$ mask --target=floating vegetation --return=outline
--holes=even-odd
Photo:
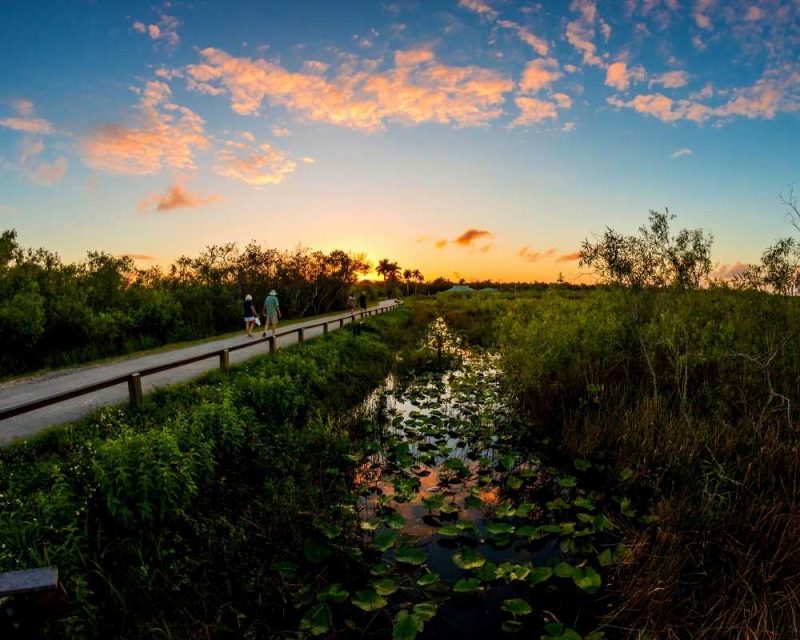
[[[357,612],[381,612],[392,625],[394,638],[441,637],[474,638],[525,632],[526,637],[598,640],[604,634],[596,629],[599,609],[594,596],[603,590],[606,570],[627,554],[614,535],[616,518],[636,516],[630,498],[598,491],[592,462],[577,458],[564,470],[550,465],[529,430],[520,427],[504,400],[501,378],[491,352],[469,352],[439,320],[432,329],[428,345],[457,365],[448,372],[421,372],[402,384],[392,380],[383,391],[382,407],[358,456],[351,454],[356,467],[354,492],[358,497],[361,541],[369,576],[347,591],[332,570],[333,583],[320,589],[304,616],[301,630],[315,636],[359,627],[365,635],[375,619]],[[319,525],[319,541],[307,541],[305,552],[310,562],[325,562],[342,528]],[[555,616],[591,633],[583,636]]]

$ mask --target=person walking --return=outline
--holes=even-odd
[[[354,295],[351,293],[347,301],[346,306],[347,311],[351,313],[355,311],[356,307],[356,301]]]
[[[279,301],[277,297],[277,293],[273,288],[265,299],[263,309],[263,313],[266,319],[264,328],[263,337],[266,337],[268,329],[272,326],[272,335],[274,339],[278,321],[281,316]]]
[[[252,296],[248,293],[244,300],[244,318],[246,330],[248,337],[254,337],[252,332],[256,321],[256,312]]]
[[[360,308],[362,311],[366,311],[367,307],[367,298],[366,294],[363,290],[360,294],[359,299],[359,304]]]

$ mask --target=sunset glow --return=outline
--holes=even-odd
[[[704,227],[714,234],[719,273],[757,258],[766,245],[791,231],[781,208],[780,192],[800,177],[797,154],[800,137],[800,6],[796,0],[654,0],[542,2],[487,0],[183,3],[59,3],[46,6],[14,0],[4,3],[0,39],[0,228],[16,228],[23,246],[46,246],[68,260],[80,260],[88,249],[133,255],[141,267],[166,263],[215,243],[256,241],[275,247],[341,248],[420,270],[429,278],[520,280],[586,280],[575,259],[581,240],[610,226],[633,232],[650,210],[669,207],[683,226]]]

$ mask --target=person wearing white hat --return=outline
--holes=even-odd
[[[263,337],[266,337],[267,331],[271,326],[272,329],[272,334],[274,339],[278,321],[281,316],[279,302],[276,291],[273,288],[265,299],[263,309],[263,314],[266,318]]]
[[[247,294],[244,301],[244,318],[247,334],[250,338],[254,335],[252,333],[256,320],[256,311],[252,296]]]

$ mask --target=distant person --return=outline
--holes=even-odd
[[[278,322],[281,316],[279,301],[277,297],[277,293],[273,288],[269,293],[264,302],[263,313],[266,319],[264,329],[263,336],[266,337],[268,329],[272,327],[272,335],[274,339]]]
[[[353,294],[350,294],[350,295],[347,301],[346,306],[347,311],[352,312],[354,312],[356,308],[356,302],[355,298]]]
[[[359,304],[360,308],[363,312],[367,310],[367,298],[366,293],[362,291],[360,294],[359,299]]]
[[[256,312],[252,296],[247,294],[244,301],[244,318],[247,335],[250,337],[254,337],[252,332],[256,322]]]

